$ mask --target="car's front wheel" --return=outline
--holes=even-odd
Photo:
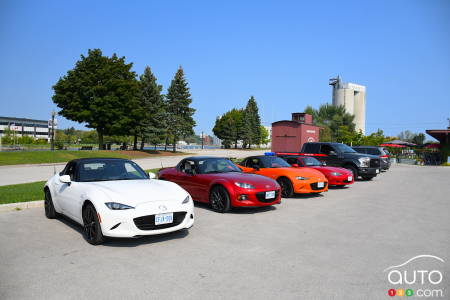
[[[98,215],[94,206],[89,203],[84,208],[82,214],[83,221],[84,237],[90,244],[95,245],[101,244],[104,240],[104,237],[102,233]]]
[[[281,187],[281,193],[283,198],[287,198],[292,197],[294,193],[294,189],[292,183],[289,179],[285,177],[282,177],[277,180],[277,181]]]
[[[51,194],[49,189],[47,188],[46,187],[44,194],[45,192],[45,198],[44,203],[45,213],[46,217],[50,219],[54,219],[58,217],[59,215],[56,211],[54,207]]]
[[[358,172],[357,168],[351,165],[348,165],[344,166],[344,167],[349,170],[353,173],[353,177],[355,181],[357,180],[359,175]]]
[[[216,186],[211,190],[210,197],[210,203],[212,208],[216,211],[222,213],[224,213],[230,210],[231,208],[230,198],[228,193],[226,189],[222,186]]]

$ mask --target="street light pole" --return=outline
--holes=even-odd
[[[204,149],[204,134],[202,130],[201,138],[201,142],[202,144],[201,149]]]
[[[52,115],[51,113],[52,118],[51,125],[51,151],[54,151],[54,135],[55,137],[54,130],[54,122],[56,113],[53,109],[52,111]]]

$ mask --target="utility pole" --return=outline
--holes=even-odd
[[[53,109],[51,115],[52,116],[51,123],[51,151],[54,151],[54,124],[56,112]]]
[[[202,130],[201,138],[201,142],[202,144],[201,149],[204,149],[204,133]]]

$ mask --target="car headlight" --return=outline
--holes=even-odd
[[[119,210],[134,209],[134,207],[119,203],[113,202],[108,202],[104,204],[110,209],[113,210]]]
[[[332,172],[331,175],[334,176],[341,176],[342,174],[338,172]]]
[[[191,199],[190,195],[186,196],[186,197],[182,202],[182,204],[184,204],[188,203]]]
[[[362,157],[357,160],[360,162],[360,163],[362,167],[369,167],[370,158],[368,157]]]
[[[249,189],[254,189],[256,188],[252,185],[248,183],[239,182],[235,182],[235,185],[242,188]]]
[[[299,176],[297,176],[296,179],[299,180],[306,180],[310,179],[310,178]]]

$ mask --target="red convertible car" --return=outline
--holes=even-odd
[[[276,181],[263,176],[243,173],[240,168],[229,160],[224,158],[199,156],[197,157],[191,157],[181,160],[176,167],[170,168],[164,168],[158,171],[158,178],[164,180],[175,182],[189,192],[194,201],[209,203],[214,210],[220,212],[227,212],[233,207],[247,207],[268,206],[281,202],[280,187]]]
[[[323,173],[328,180],[329,185],[339,186],[343,186],[355,183],[354,182],[353,172],[344,168],[334,167],[323,165],[320,161],[315,158],[310,156],[292,155],[277,155],[285,160],[293,167],[304,167],[313,168]]]

